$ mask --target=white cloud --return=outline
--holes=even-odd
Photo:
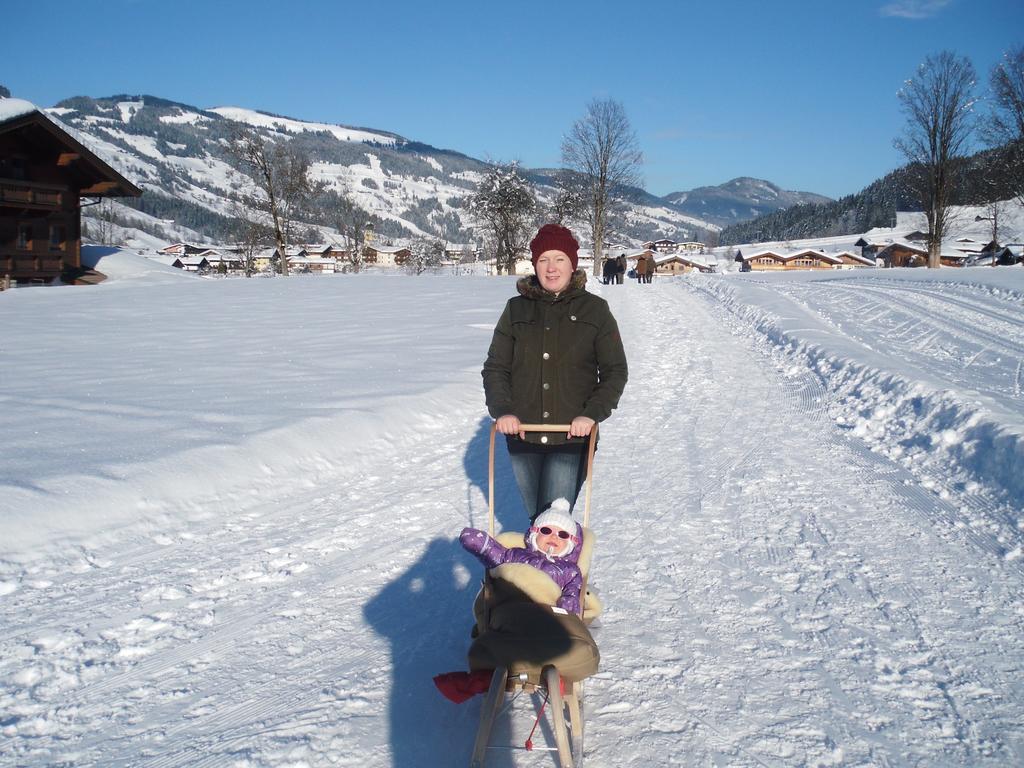
[[[952,0],[897,0],[882,7],[879,12],[883,16],[892,16],[911,19],[925,19],[936,15],[952,2]]]

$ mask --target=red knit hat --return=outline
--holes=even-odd
[[[551,250],[558,250],[564,252],[569,258],[574,271],[578,266],[578,251],[579,245],[570,230],[557,224],[550,223],[542,226],[530,244],[533,265],[536,266],[537,260],[542,253]]]

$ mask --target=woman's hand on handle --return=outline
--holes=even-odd
[[[585,416],[578,416],[573,419],[570,425],[568,436],[575,437],[584,437],[589,436],[595,424],[595,420]]]
[[[521,429],[521,421],[517,416],[510,414],[498,418],[496,421],[496,428],[498,432],[507,435],[518,435],[520,439],[525,439],[525,433]]]

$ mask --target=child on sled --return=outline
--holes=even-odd
[[[507,563],[521,563],[533,566],[548,575],[563,590],[555,605],[570,613],[578,614],[580,607],[580,594],[583,583],[582,573],[571,555],[580,544],[582,531],[571,516],[568,500],[562,498],[554,500],[550,507],[537,517],[524,536],[524,547],[506,547],[482,531],[465,527],[460,536],[460,543],[488,569]]]
[[[506,547],[484,532],[473,528],[464,528],[460,535],[460,544],[478,559],[488,570],[510,564],[531,566],[549,577],[562,592],[555,602],[555,609],[574,616],[580,613],[583,576],[577,561],[583,530],[572,518],[568,501],[560,498],[555,500],[548,509],[539,515],[524,536],[524,547]],[[459,704],[475,694],[485,692],[490,680],[490,671],[454,672],[436,676],[433,681],[444,696]]]

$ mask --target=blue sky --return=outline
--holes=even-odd
[[[409,1],[373,2],[190,0],[58,0],[3,2],[5,34],[0,53],[0,80],[14,95],[46,107],[73,95],[150,94],[200,107],[243,106],[298,118],[377,128],[483,159],[518,160],[530,167],[558,165],[561,138],[594,97],[621,100],[638,136],[645,159],[643,173],[646,189],[660,195],[751,175],[785,187],[837,197],[857,191],[903,162],[891,143],[904,124],[895,93],[927,56],[946,49],[969,58],[979,72],[979,96],[985,96],[989,72],[1007,48],[1024,43],[1024,3],[1019,0],[763,0],[752,2],[518,0],[514,3]]]

